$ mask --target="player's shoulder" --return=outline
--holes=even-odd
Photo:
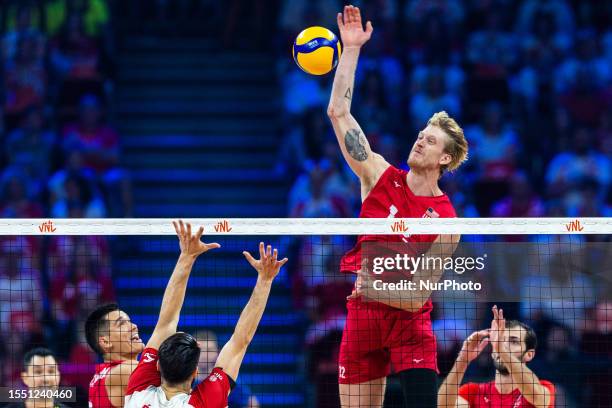
[[[548,388],[553,388],[555,387],[553,383],[547,380],[540,379],[540,384]]]
[[[233,379],[219,367],[215,367],[212,371],[202,382],[200,382],[192,392],[187,403],[195,408],[205,408],[217,407],[224,408],[228,405],[227,401],[229,393],[235,383]]]
[[[487,383],[479,383],[469,382],[461,385],[459,389],[459,392],[462,397],[465,395],[470,395],[470,396],[474,395],[474,396],[486,389],[486,387]]]
[[[546,388],[547,388],[550,393],[552,397],[554,397],[556,390],[556,389],[555,385],[551,382],[547,380],[544,380],[540,379],[540,384]]]
[[[392,165],[387,163],[386,167],[381,172],[373,186],[371,192],[380,188],[380,187],[387,188],[395,183],[396,184],[402,184],[402,175],[404,178],[406,173],[405,170],[402,174],[402,170],[397,168]]]
[[[158,358],[158,351],[156,348],[150,347],[146,347],[141,354],[140,363],[147,363],[156,362]]]

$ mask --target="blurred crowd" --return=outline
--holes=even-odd
[[[109,7],[105,0],[2,0],[0,8],[0,218],[122,217],[131,215],[131,196],[128,176],[120,166],[119,135],[110,122],[114,83],[114,51]],[[45,240],[35,237],[17,236],[0,238],[0,353],[1,357],[0,382],[6,386],[19,386],[20,361],[23,351],[34,345],[46,344],[56,352],[62,364],[63,384],[80,386],[79,392],[86,392],[91,366],[96,360],[81,337],[84,315],[92,306],[115,298],[111,275],[111,261],[109,244],[104,237],[55,237]]]
[[[453,174],[442,177],[441,188],[449,195],[460,217],[609,217],[612,213],[612,13],[610,2],[558,0],[366,0],[352,2],[374,26],[373,36],[361,51],[351,109],[374,150],[395,166],[407,169],[406,158],[417,134],[433,113],[444,109],[463,126],[469,145],[469,161]],[[504,308],[535,327],[541,340],[541,355],[534,361],[536,373],[559,384],[560,406],[606,406],[612,404],[610,366],[612,355],[612,305],[596,293],[604,276],[608,288],[610,276],[566,271],[558,264],[537,267],[539,276],[504,281],[509,275],[497,277],[502,290],[521,294],[515,303]],[[289,217],[357,217],[361,204],[359,184],[342,157],[326,113],[334,73],[318,78],[299,71],[283,47],[277,58],[284,104],[284,119],[277,171],[294,179],[288,201]],[[332,387],[338,373],[335,365],[344,319],[343,300],[353,285],[339,276],[337,265],[323,261],[341,256],[350,244],[341,240],[306,238],[295,247],[301,263],[295,268],[294,289],[296,306],[307,306],[310,327],[306,333],[310,378],[315,387],[316,406],[338,406],[337,390]],[[448,371],[464,338],[473,330],[487,327],[487,321],[474,304],[468,313],[454,302],[437,304],[434,326],[440,341],[440,366],[443,375]],[[322,25],[339,34],[335,19],[344,2],[334,0],[283,1],[278,21],[283,44],[290,44],[303,27]],[[536,294],[533,290],[554,288],[548,297]],[[521,242],[522,237],[506,236],[502,241]],[[541,245],[551,237],[533,238]],[[483,361],[483,371],[491,368],[489,360]],[[572,297],[583,301],[563,302]],[[533,272],[534,265],[522,265]],[[514,259],[525,258],[515,252]]]

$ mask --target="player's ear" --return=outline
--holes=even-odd
[[[156,363],[156,368],[158,372],[160,372],[160,368],[159,359]]]
[[[447,153],[443,153],[439,161],[439,164],[442,165],[446,165],[450,164],[452,160],[452,156],[451,155]]]
[[[109,336],[99,336],[98,341],[98,343],[100,347],[105,354],[109,352],[111,350],[112,344]]]
[[[535,356],[535,350],[533,349],[529,349],[531,350],[526,351],[523,357],[523,362],[526,363],[530,362]]]

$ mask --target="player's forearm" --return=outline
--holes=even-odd
[[[500,353],[501,361],[507,368],[513,380],[521,394],[526,400],[537,408],[547,408],[549,403],[549,397],[546,388],[540,384],[539,378],[522,362],[506,353]]]
[[[272,280],[266,280],[258,278],[257,282],[253,290],[251,297],[243,310],[236,325],[233,338],[237,343],[240,348],[247,348],[254,336],[266,307],[272,284]]]
[[[459,388],[468,366],[467,360],[460,355],[449,373],[439,389],[438,394],[438,407],[455,408],[458,397]]]
[[[339,117],[349,113],[354,89],[354,83],[355,75],[360,49],[352,47],[344,50],[342,54],[335,74],[330,101],[328,109],[328,113],[330,117]]]
[[[165,290],[160,311],[159,317],[156,328],[163,328],[176,331],[182,306],[184,301],[188,280],[195,262],[195,257],[181,254],[179,258]]]

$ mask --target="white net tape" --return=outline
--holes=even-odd
[[[435,234],[496,235],[518,234],[522,235],[545,234],[612,234],[612,218],[594,218],[440,218],[436,219],[428,218],[382,218],[378,219],[348,218],[296,218],[184,219],[196,226],[204,225],[205,235],[354,235]],[[169,219],[110,219],[4,219],[0,221],[0,235],[176,235]]]

